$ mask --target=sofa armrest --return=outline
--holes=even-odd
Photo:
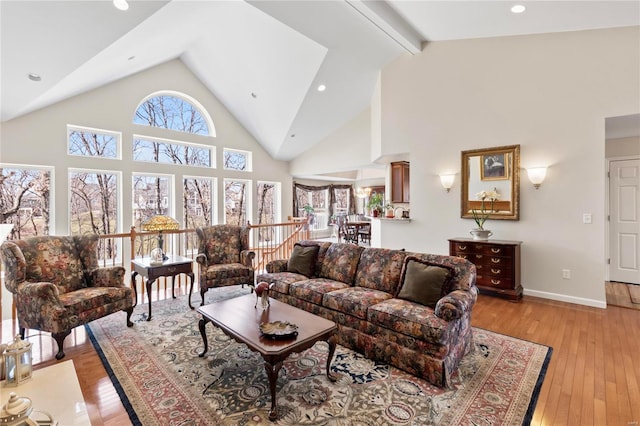
[[[124,287],[124,282],[125,268],[118,266],[114,266],[112,267],[103,267],[94,269],[89,272],[87,283],[89,287]]]
[[[0,246],[0,258],[2,262],[5,276],[4,280],[6,288],[12,293],[16,293],[20,284],[25,281],[26,273],[26,262],[23,254],[19,247],[14,242],[6,241]]]
[[[240,253],[240,263],[248,267],[253,268],[253,261],[255,257],[255,253],[254,251],[246,250],[242,250]]]
[[[201,253],[197,255],[195,259],[197,263],[204,267],[207,267],[208,265],[208,259],[206,255],[207,254]]]
[[[287,270],[288,260],[284,259],[277,259],[279,260],[274,260],[267,263],[266,267],[266,271],[269,273],[273,273],[286,272]]]
[[[478,292],[477,287],[473,286],[468,290],[455,290],[443,297],[437,302],[435,310],[436,316],[448,321],[461,318],[466,312],[471,312],[471,310],[476,301]]]

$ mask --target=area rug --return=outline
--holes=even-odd
[[[480,329],[474,328],[475,350],[464,358],[448,389],[441,389],[386,364],[372,361],[351,350],[338,346],[331,369],[339,378],[336,383],[329,382],[324,371],[328,345],[321,341],[307,351],[290,356],[280,371],[277,382],[278,421],[268,421],[268,413],[271,403],[267,377],[261,357],[211,325],[207,327],[209,350],[205,358],[197,357],[203,346],[197,323],[201,316],[187,307],[186,298],[182,298],[153,302],[153,320],[146,322],[147,305],[136,306],[133,327],[127,328],[119,315],[112,315],[92,322],[86,327],[134,425],[240,425],[267,424],[290,425],[518,425],[529,424],[551,354],[551,348]],[[246,294],[247,289],[228,287],[208,291],[206,302]]]

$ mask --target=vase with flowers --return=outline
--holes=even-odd
[[[471,230],[470,233],[473,237],[474,240],[486,240],[493,235],[491,231],[484,228],[484,225],[490,214],[494,212],[494,207],[495,201],[499,200],[500,196],[495,187],[492,191],[482,191],[477,194],[477,198],[481,201],[481,206],[480,210],[472,209],[473,220],[476,222],[477,228]],[[489,206],[487,210],[487,203],[489,203]]]

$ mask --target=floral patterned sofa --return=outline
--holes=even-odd
[[[24,339],[25,328],[50,332],[58,345],[57,360],[64,358],[63,343],[65,338],[76,327],[118,311],[126,311],[126,323],[130,328],[133,324],[130,320],[133,310],[133,290],[124,285],[125,268],[119,267],[99,267],[97,253],[98,235],[86,236],[41,236],[12,241],[5,241],[0,247],[0,254],[5,274],[5,286],[15,297],[20,333]]]
[[[476,270],[473,264],[461,258],[378,248],[364,248],[353,244],[307,241],[302,241],[289,259],[272,261],[266,267],[267,272],[257,276],[256,281],[274,283],[269,296],[336,322],[338,326],[337,343],[362,353],[369,358],[386,362],[441,387],[447,386],[462,357],[472,349],[471,310],[477,298]],[[408,299],[404,286],[409,286],[409,273],[415,266],[443,272],[446,276],[435,298],[433,307]],[[301,268],[298,260],[293,263],[297,248],[300,253],[305,251],[307,259],[313,258],[310,265]],[[422,286],[420,279],[412,278],[412,285]]]

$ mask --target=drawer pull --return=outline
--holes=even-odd
[[[491,258],[491,262],[496,264],[501,263],[501,259],[499,258]]]
[[[483,266],[481,265],[476,265],[476,268],[477,270],[482,269]]]
[[[493,285],[499,285],[501,281],[502,280],[498,280],[492,279],[491,282]]]
[[[499,274],[501,273],[501,269],[493,269],[492,267],[491,272],[495,274]]]
[[[466,250],[467,248],[467,246],[465,245],[461,245],[457,247],[461,250]]]
[[[171,274],[172,273],[176,271],[176,267],[169,267],[168,270]]]
[[[496,254],[501,252],[501,248],[491,248],[491,252],[493,253],[497,253]]]
[[[463,259],[467,259],[467,255],[462,255],[460,254],[457,256]]]
[[[476,258],[479,259],[483,258],[483,255],[478,255],[477,253]]]

